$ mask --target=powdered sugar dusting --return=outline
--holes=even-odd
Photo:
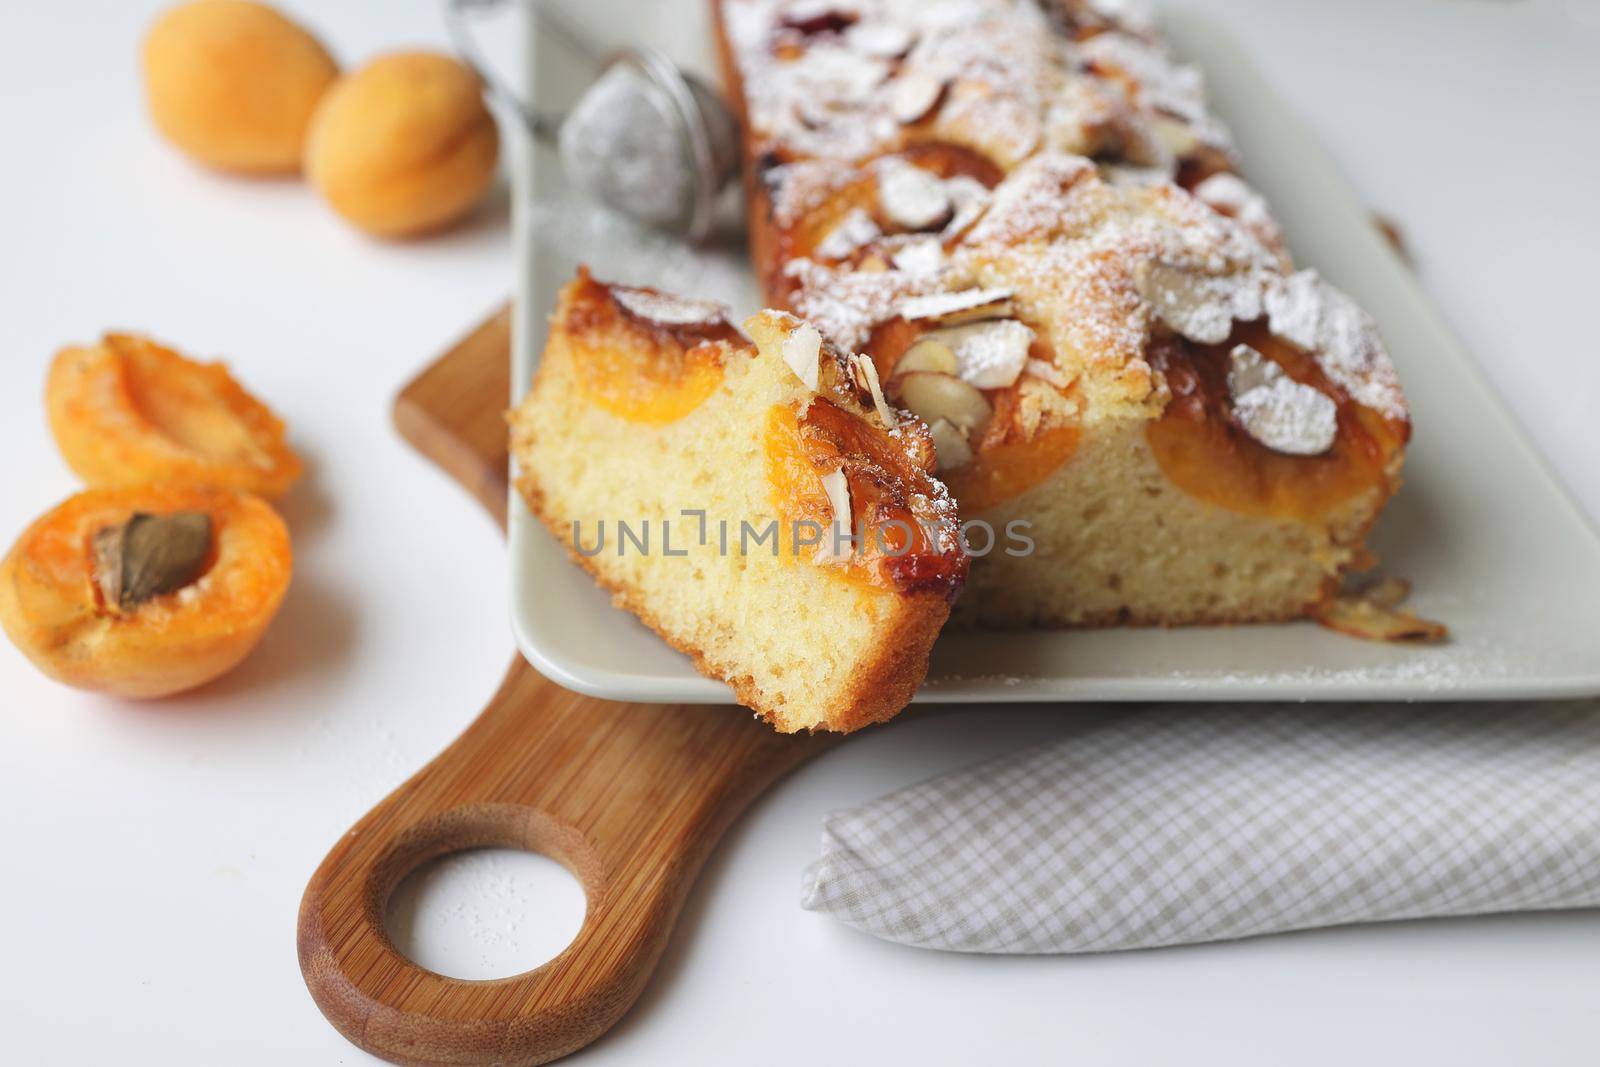
[[[1275,363],[1250,346],[1241,344],[1231,350],[1228,380],[1235,420],[1252,437],[1267,448],[1289,455],[1317,455],[1327,452],[1333,446],[1337,433],[1337,408],[1333,400],[1316,389],[1293,380]]]
[[[912,275],[896,270],[869,272],[832,268],[808,259],[791,261],[785,268],[786,275],[798,284],[792,300],[794,312],[815,325],[839,347],[852,351],[863,349],[873,327],[894,317],[899,302],[908,296],[929,291],[937,284],[933,275]]]
[[[1265,293],[1265,304],[1271,332],[1316,355],[1323,370],[1361,404],[1394,420],[1406,417],[1406,406],[1396,373],[1385,352],[1375,323],[1350,297],[1329,285],[1312,269],[1274,280]]]
[[[894,156],[879,161],[875,166],[878,181],[877,188],[880,207],[891,223],[906,230],[919,231],[940,227],[949,217],[954,207],[942,180],[931,172]]]
[[[1168,328],[1200,345],[1225,342],[1238,322],[1265,318],[1272,332],[1308,351],[1356,401],[1388,417],[1404,418],[1404,400],[1370,317],[1310,272],[1289,275],[1280,229],[1259,194],[1230,172],[1229,136],[1207,107],[1203,77],[1167,52],[1140,0],[806,0],[797,15],[796,0],[718,0],[746,97],[751,137],[776,228],[790,235],[841,195],[854,205],[812,255],[780,264],[791,306],[843,349],[859,350],[879,326],[901,316],[936,323],[942,302],[966,300],[976,287],[1014,290],[1015,314],[1040,333],[1055,355],[1056,377],[1140,402],[1160,395],[1145,353]],[[908,150],[925,141],[969,149],[1001,172],[993,190],[966,174],[941,179]],[[1272,414],[1296,391],[1293,382],[1247,391],[1246,409]],[[1206,177],[1191,195],[1171,182],[1182,163]],[[1320,401],[1296,401],[1322,421]],[[1314,438],[1308,429],[1290,447]]]
[[[898,314],[909,321],[938,320],[952,316],[983,310],[998,314],[1009,313],[1012,290],[1000,288],[988,288],[945,292],[907,299],[898,306]]]
[[[1220,126],[1204,109],[1198,75],[1146,40],[1152,27],[1146,11],[1110,0],[1081,6],[1080,17],[1095,21],[1098,34],[1080,43],[1055,31],[1045,5],[1015,0],[859,0],[849,3],[811,3],[797,14],[793,0],[722,0],[723,19],[744,84],[747,108],[759,150],[778,145],[787,158],[825,158],[850,163],[902,148],[907,125],[928,124],[931,137],[972,148],[1008,167],[1043,147],[1117,155],[1118,144],[1143,157],[1158,140],[1154,130],[1165,121],[1194,127],[1197,142],[1225,142]],[[1107,61],[1124,40],[1129,54],[1118,55],[1115,78],[1095,70],[1094,54]]]
[[[870,214],[860,208],[851,210],[840,222],[816,247],[816,254],[827,259],[844,259],[882,235],[882,231]]]
[[[1261,314],[1261,290],[1259,282],[1252,274],[1211,276],[1187,271],[1159,261],[1149,263],[1136,276],[1137,289],[1164,322],[1180,335],[1202,344],[1220,344],[1228,338],[1237,320],[1253,320]]]
[[[1227,171],[1210,176],[1198,184],[1193,191],[1196,197],[1219,212],[1235,219],[1252,232],[1269,248],[1283,248],[1284,236],[1280,225],[1270,212],[1263,197],[1238,176]]]

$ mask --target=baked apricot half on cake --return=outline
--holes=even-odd
[[[272,498],[282,495],[301,474],[301,461],[285,442],[285,424],[237,382],[222,363],[198,363],[144,337],[109,333],[95,346],[65,348],[54,359],[47,380],[46,402],[51,430],[69,466],[90,486],[129,486],[167,482],[237,488]]]
[[[252,650],[274,616],[288,587],[292,566],[289,536],[281,518],[261,499],[235,490],[165,486],[86,490],[70,498],[28,527],[0,563],[0,624],[19,649],[47,675],[69,685],[129,697],[158,697],[196,687],[232,669]]]
[[[815,328],[783,313],[764,312],[736,329],[720,305],[637,288],[605,285],[583,273],[562,292],[532,391],[509,416],[520,490],[534,513],[614,598],[780,730],[849,730],[888,718],[906,706],[927,672],[929,651],[968,572],[953,507],[933,471],[934,444],[922,422],[887,405],[871,360],[834,348]]]

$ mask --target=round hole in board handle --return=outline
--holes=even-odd
[[[384,930],[396,949],[419,966],[447,977],[468,980],[498,979],[527,973],[560,954],[576,936],[585,918],[586,898],[582,885],[561,863],[537,852],[509,847],[479,847],[448,853],[428,861],[405,876],[391,894],[385,912]]]

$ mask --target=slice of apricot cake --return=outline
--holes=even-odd
[[[932,471],[935,451],[925,424],[885,404],[872,361],[841,352],[813,327],[781,312],[762,312],[737,330],[721,306],[639,288],[605,285],[583,272],[561,294],[533,388],[509,417],[520,491],[533,512],[617,602],[694,660],[701,672],[730,684],[739,699],[781,730],[849,730],[890,717],[906,706],[926,673],[929,652],[968,573],[953,504]]]

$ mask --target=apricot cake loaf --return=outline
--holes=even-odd
[[[782,312],[763,312],[746,322],[747,340],[717,304],[598,282],[584,272],[562,292],[532,389],[510,416],[520,491],[534,513],[614,598],[782,731],[817,728],[845,731],[890,717],[907,704],[926,673],[929,652],[968,573],[953,504],[932,471],[934,451],[927,427],[885,403],[871,361],[841,352],[814,328]]]
[[[1101,0],[712,0],[726,80],[743,125],[752,255],[769,302],[814,323],[841,350],[869,355],[889,400],[925,420],[962,521],[1027,522],[1035,551],[977,557],[956,620],[994,626],[1277,621],[1318,611],[1347,570],[1367,564],[1366,535],[1397,486],[1410,425],[1405,400],[1372,320],[1312,271],[1295,271],[1267,205],[1237,174],[1227,130],[1208,112],[1198,72],[1174,62],[1134,4]]]

